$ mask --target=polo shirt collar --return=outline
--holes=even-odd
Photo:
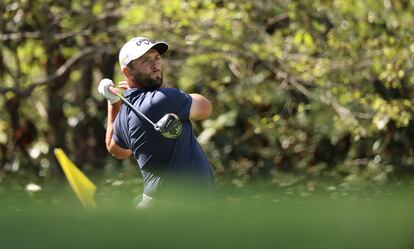
[[[128,89],[124,91],[124,97],[127,98],[133,97],[138,95],[139,94],[145,92],[145,90],[136,88],[131,88],[133,89]]]

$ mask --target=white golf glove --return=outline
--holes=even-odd
[[[107,78],[100,80],[100,82],[98,88],[98,92],[102,95],[112,104],[113,104],[119,101],[120,99],[119,97],[112,93],[109,89],[110,86],[114,87],[114,85],[113,81]]]

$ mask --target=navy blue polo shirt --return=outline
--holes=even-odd
[[[155,123],[168,113],[174,113],[178,115],[182,123],[182,131],[180,135],[177,139],[169,139],[164,137],[158,132],[143,118],[134,113],[131,108],[123,103],[114,123],[113,141],[119,146],[125,149],[131,149],[136,159],[144,180],[144,193],[155,198],[160,193],[177,183],[184,186],[190,182],[195,184],[203,189],[210,189],[213,183],[212,170],[206,156],[197,141],[195,137],[189,117],[192,100],[191,96],[175,88],[161,88],[155,91],[151,91],[140,89],[129,89],[124,92],[124,97],[133,105]]]

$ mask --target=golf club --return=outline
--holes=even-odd
[[[113,87],[109,87],[109,90],[114,94],[118,96],[136,115],[141,117],[145,119],[148,123],[152,125],[155,130],[159,132],[166,138],[170,139],[174,139],[178,138],[182,131],[182,124],[179,118],[176,114],[172,113],[168,113],[163,116],[157,123],[152,122],[147,116],[140,111],[128,101],[127,101],[119,91],[119,90]]]

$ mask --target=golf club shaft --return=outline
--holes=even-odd
[[[112,93],[116,95],[126,104],[137,114],[138,114],[151,124],[154,128],[155,130],[159,130],[159,127],[155,124],[147,117],[128,101],[123,97],[123,95],[114,88],[112,87],[109,88],[109,89]]]

